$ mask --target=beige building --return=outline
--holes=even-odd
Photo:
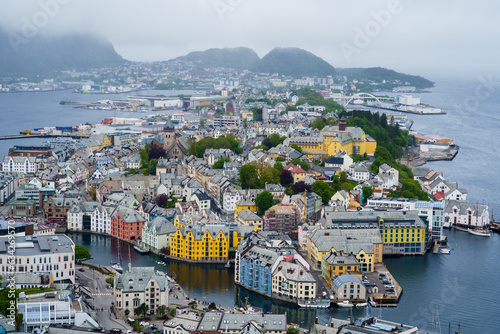
[[[299,263],[295,263],[282,261],[274,271],[272,281],[272,290],[273,296],[286,299],[297,302],[310,301],[314,300],[316,297],[316,281],[309,271]]]
[[[336,301],[351,300],[366,300],[366,288],[359,278],[353,275],[341,275],[332,281],[332,290],[334,293]]]
[[[263,227],[263,219],[254,212],[250,210],[247,209],[238,213],[235,220],[238,224],[245,225],[250,225],[257,226],[258,230],[261,231]]]
[[[115,305],[118,309],[123,310],[126,315],[132,315],[137,307],[144,303],[149,307],[150,314],[154,314],[158,306],[163,305],[168,305],[168,279],[166,275],[162,275],[156,272],[154,267],[139,267],[133,268],[129,263],[128,271],[115,276],[114,287]]]

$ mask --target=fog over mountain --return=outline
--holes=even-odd
[[[500,3],[491,1],[475,2],[460,0],[430,1],[335,1],[321,0],[310,2],[295,0],[284,1],[242,0],[235,1],[221,0],[206,1],[202,0],[184,1],[177,0],[159,1],[148,0],[139,2],[126,0],[97,1],[42,0],[36,1],[9,2],[0,12],[0,24],[7,32],[17,32],[30,43],[34,35],[52,36],[73,33],[90,33],[102,36],[111,42],[124,59],[147,61],[172,59],[199,50],[245,46],[255,50],[261,59],[275,47],[297,47],[311,52],[336,67],[387,67],[400,72],[434,76],[468,74],[475,76],[499,71],[496,62],[500,53],[496,42],[500,39],[500,20],[496,19]],[[11,43],[2,43],[2,48],[11,47]]]

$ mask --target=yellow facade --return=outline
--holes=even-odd
[[[426,227],[419,228],[415,228],[409,227],[411,228],[392,228],[388,229],[382,228],[381,230],[381,234],[384,244],[403,243],[422,243],[426,242]]]
[[[310,158],[314,156],[320,155],[333,156],[337,151],[341,150],[350,155],[356,154],[361,155],[365,153],[369,155],[374,155],[377,144],[376,141],[367,141],[365,133],[363,133],[361,138],[353,140],[346,140],[342,143],[333,133],[329,133],[322,136],[322,141],[302,143],[300,142],[291,141],[290,144],[295,144],[302,148],[303,152]]]
[[[331,280],[341,275],[345,275],[349,273],[350,274],[356,276],[361,279],[362,279],[362,274],[358,273],[353,273],[355,272],[359,272],[360,270],[360,265],[351,265],[333,264],[335,265],[330,264],[325,261],[325,270],[327,274],[324,277],[327,283],[330,287],[332,286],[332,282]]]
[[[235,217],[236,217],[238,213],[248,209],[249,210],[256,213],[258,212],[258,207],[255,205],[248,205],[242,204],[244,205],[236,204],[234,213]],[[245,202],[244,200],[243,204]]]
[[[213,238],[208,229],[199,240],[196,240],[193,235],[192,231],[188,231],[184,237],[179,228],[173,236],[171,236],[170,245],[170,255],[176,257],[193,261],[208,261],[219,262],[228,260],[229,244],[227,236],[221,231]],[[232,242],[238,244],[238,238]]]

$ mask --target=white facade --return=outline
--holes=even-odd
[[[36,168],[36,157],[6,156],[2,163],[2,171],[7,172],[17,172],[25,174],[31,173],[35,173],[37,169]]]
[[[223,196],[223,210],[227,213],[233,213],[236,207],[236,204],[240,202],[243,199],[240,193],[231,187],[227,187],[224,191]]]
[[[111,213],[114,208],[113,206],[102,206],[96,208],[91,214],[91,231],[93,232],[111,234]]]

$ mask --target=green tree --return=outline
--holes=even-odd
[[[133,322],[132,322],[131,326],[134,331],[138,333],[140,333],[143,328],[144,327],[140,326],[139,322],[136,320]]]
[[[193,309],[195,309],[196,305],[197,307],[197,302],[195,301],[190,301],[188,304],[189,307]]]
[[[287,334],[299,334],[299,330],[295,327],[291,326],[287,328]]]
[[[105,279],[105,282],[113,287],[114,285],[114,279],[113,277],[109,277]]]
[[[323,181],[319,180],[312,183],[311,188],[312,191],[320,196],[321,196],[323,204],[327,205],[333,194],[333,191],[330,185]]]
[[[158,162],[158,160],[156,159],[151,159],[148,166],[148,171],[149,175],[156,175],[156,169]]]
[[[316,118],[311,124],[311,128],[321,130],[327,125],[323,119],[321,118]]]
[[[303,170],[308,171],[309,171],[311,167],[310,164],[301,160],[299,159],[301,158],[293,158],[291,161],[293,165],[300,166]]]
[[[280,180],[280,171],[273,167],[269,167],[269,166],[263,168],[260,174],[260,184],[261,188],[264,188],[266,183],[273,184],[277,184]]]
[[[239,183],[243,189],[247,189],[249,188],[254,189],[258,189],[260,185],[260,182],[258,174],[256,167],[251,164],[244,164],[240,169],[238,173],[239,175]]]
[[[174,308],[173,307],[170,311],[170,316],[175,317],[176,315],[176,309]]]
[[[217,308],[215,303],[213,302],[209,304],[208,309],[211,310],[216,310]]]
[[[366,203],[367,199],[372,196],[374,192],[372,187],[364,186],[366,187],[362,187],[363,201],[364,202]]]
[[[300,153],[304,152],[303,151],[303,149],[301,147],[296,144],[291,144],[290,147],[294,149]]]
[[[75,245],[75,259],[78,260],[88,259],[92,257],[88,249],[83,246],[76,244]]]
[[[200,126],[203,127],[205,126],[205,121],[204,120],[200,120]]]
[[[264,191],[257,195],[255,199],[255,203],[258,208],[261,215],[265,213],[265,211],[271,207],[273,205],[273,201],[274,197],[271,192],[266,191]]]
[[[273,167],[281,173],[281,171],[282,171],[284,167],[282,163],[278,161],[274,164],[274,166]]]
[[[89,196],[91,196],[91,197],[95,202],[97,199],[96,195],[97,197],[96,188],[94,187],[90,187],[89,191],[88,192]]]
[[[228,158],[221,158],[217,160],[212,166],[213,169],[223,169],[224,165],[224,162],[228,162],[231,160]]]
[[[166,305],[161,305],[157,307],[156,312],[156,313],[162,317],[165,317],[167,310],[168,309]]]
[[[275,147],[282,143],[283,143],[286,138],[285,136],[280,136],[277,134],[272,134],[268,137],[270,140],[273,148],[274,147]]]
[[[134,314],[141,315],[142,313],[142,317],[145,318],[147,313],[148,313],[149,309],[149,307],[144,303],[142,303],[139,307],[135,308],[134,312],[136,313]]]

